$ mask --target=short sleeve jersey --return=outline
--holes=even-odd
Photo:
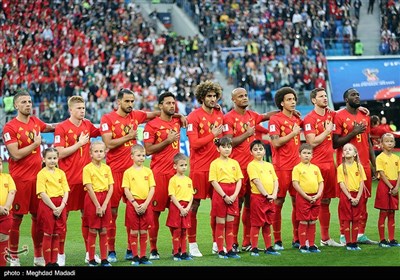
[[[278,179],[272,164],[268,162],[262,161],[253,160],[248,164],[247,168],[247,172],[249,177],[251,189],[251,193],[256,194],[261,194],[257,187],[252,180],[259,179],[266,192],[269,194],[272,194],[274,189],[274,182]]]
[[[370,123],[370,117],[359,111],[358,110],[356,115],[351,114],[345,109],[341,109],[343,110],[338,111],[335,117],[335,133],[341,137],[346,135],[350,133],[354,128],[354,123],[362,123],[366,125],[366,129],[363,133],[359,134],[351,139],[349,143],[353,144],[357,149],[360,159],[362,165],[364,166],[369,165],[369,145]],[[337,162],[339,165],[342,161],[343,146],[337,149],[336,159],[337,157]]]
[[[234,183],[238,181],[239,179],[243,179],[243,175],[239,164],[236,160],[229,158],[227,159],[229,160],[223,160],[219,158],[218,158],[211,162],[210,166],[209,177],[209,181],[216,181],[220,183]]]
[[[158,117],[148,122],[145,126],[143,134],[143,139],[145,143],[157,144],[165,141],[168,137],[170,131],[174,131],[180,133],[180,121],[178,118],[174,118],[170,121],[165,121]],[[180,150],[180,141],[178,140],[170,144],[160,151],[151,155],[151,160],[150,167],[155,174],[170,173],[173,169],[173,158]]]
[[[293,170],[294,166],[300,162],[299,154],[298,154],[300,143],[301,145],[300,137],[300,133],[287,142],[285,145],[276,148],[271,144],[272,156],[272,161],[274,165],[275,170]],[[294,123],[301,127],[302,123],[301,119],[295,116],[289,117],[280,112],[270,117],[269,124],[269,134],[271,137],[275,135],[282,137],[287,135],[291,133],[293,130]]]
[[[10,174],[4,173],[0,173],[0,204],[1,206],[5,206],[9,192],[13,190],[16,190],[16,186],[14,181]]]
[[[334,117],[337,112],[326,110],[326,114],[322,116],[318,114],[313,110],[304,118],[303,124],[304,128],[304,135],[313,134],[317,137],[325,131],[327,121],[328,122],[334,122]],[[332,140],[332,133],[330,133],[322,142],[313,149],[313,156],[311,162],[315,164],[322,163],[328,163],[334,161],[334,152]]]
[[[21,122],[15,118],[6,124],[3,129],[3,139],[6,146],[13,143],[18,143],[18,150],[33,144],[35,133],[43,132],[46,127],[45,123],[39,119],[33,116],[30,116],[28,123]],[[40,145],[28,155],[20,160],[16,161],[9,157],[9,171],[14,180],[36,180],[37,173],[42,169],[42,159],[40,149]]]
[[[81,125],[77,126],[67,119],[56,126],[54,137],[54,147],[62,147],[67,148],[72,146],[76,144],[79,140],[81,133],[90,135],[90,137],[96,137],[100,136],[100,132],[88,119],[83,119]],[[59,168],[65,171],[69,184],[82,184],[82,166],[84,166],[91,162],[90,151],[90,141],[73,153],[65,158],[59,159]]]
[[[144,200],[147,199],[149,192],[151,187],[155,187],[156,185],[153,173],[151,169],[147,167],[143,166],[139,169],[137,169],[131,166],[131,167],[127,169],[124,173],[123,177],[122,186],[124,188],[128,188],[135,199],[140,199]]]
[[[109,189],[109,185],[114,184],[114,182],[110,167],[102,162],[100,166],[95,166],[92,162],[88,164],[83,168],[83,183],[84,185],[89,184],[91,184],[94,192],[99,192],[108,191]]]
[[[319,184],[320,182],[324,181],[319,168],[316,165],[312,164],[305,164],[301,162],[295,166],[292,172],[292,181],[296,181],[299,182],[300,187],[305,193],[309,194],[313,194],[318,192]]]
[[[44,169],[40,170],[37,176],[36,194],[45,193],[50,197],[48,198],[57,197],[63,197],[65,192],[69,192],[70,190],[66,176],[65,172],[59,168],[55,168],[54,172],[50,172],[47,168],[42,168]]]
[[[241,135],[246,132],[249,126],[255,126],[263,121],[262,116],[254,111],[246,110],[245,114],[242,115],[238,113],[233,109],[231,111],[224,115],[224,123],[228,130],[224,130],[224,135],[232,135],[232,137],[237,137]],[[239,163],[242,169],[246,169],[247,165],[254,159],[250,152],[250,144],[256,139],[254,134],[245,140],[240,144],[234,147],[232,151],[231,158],[236,159]]]
[[[100,131],[101,135],[108,133],[112,133],[112,139],[117,139],[123,137],[129,133],[130,129],[137,130],[139,124],[143,123],[147,120],[147,115],[144,111],[137,110],[133,111],[125,117],[120,116],[115,110],[105,115],[101,118],[100,127]],[[132,139],[117,147],[109,150],[106,155],[106,162],[114,172],[123,172],[132,165],[131,152],[130,153],[131,146],[135,145],[138,142],[136,140]]]
[[[390,156],[382,152],[376,157],[376,170],[379,171],[383,171],[386,177],[390,180],[397,180],[399,176],[400,170],[400,157],[397,155],[392,153]]]
[[[209,171],[211,161],[219,157],[219,154],[214,143],[214,136],[211,131],[213,127],[223,124],[223,113],[219,110],[214,110],[210,115],[201,107],[188,114],[187,121],[188,124],[187,129],[187,135],[189,140],[190,152],[190,171]],[[193,148],[195,142],[205,137],[210,140],[203,146],[197,149]]]
[[[343,169],[343,163],[338,166],[337,171],[337,177],[338,183],[339,183],[343,182],[346,186],[348,191],[358,191],[360,186],[361,182],[366,180],[366,175],[363,167],[360,163],[358,166],[356,162],[354,162],[350,165],[346,165],[345,167],[347,172],[346,176]]]
[[[192,180],[190,177],[186,176],[182,176],[174,175],[169,181],[168,190],[168,194],[169,196],[174,195],[177,200],[180,201],[184,201],[189,202],[193,196],[194,194],[194,190]]]

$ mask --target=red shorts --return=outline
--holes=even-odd
[[[38,224],[40,229],[45,233],[50,235],[53,234],[60,234],[65,232],[67,216],[66,208],[64,208],[60,216],[56,217],[53,213],[53,210],[48,206],[40,198],[39,205],[37,215]],[[51,200],[55,206],[60,206],[62,202],[63,197],[52,197]]]
[[[144,214],[143,214],[139,216],[135,210],[133,205],[130,202],[126,204],[125,220],[125,224],[126,228],[128,228],[132,230],[148,230],[153,223],[153,218],[152,211],[150,207],[148,207]],[[139,200],[137,199],[136,201],[139,205],[143,203],[145,200]]]
[[[223,198],[214,190],[213,193],[212,203],[211,216],[225,218],[228,216],[226,215],[235,216],[239,216],[239,205],[238,198],[231,204],[226,204]],[[235,191],[236,187],[236,183],[219,183],[221,187],[225,194],[229,196],[232,195]]]
[[[168,217],[167,215],[166,226],[167,226],[171,228],[184,228],[186,229],[191,227],[190,213],[187,214],[189,215],[183,216],[180,215],[180,211],[176,206],[175,204],[171,202],[169,206]],[[187,201],[179,201],[180,205],[184,207],[187,207],[188,203]]]
[[[68,212],[71,211],[83,210],[84,200],[85,196],[85,192],[83,184],[74,184],[69,186],[70,190],[68,198],[68,203],[66,207]]]
[[[84,204],[84,219],[83,223],[89,227],[95,229],[108,228],[112,222],[111,207],[110,203],[108,203],[106,210],[103,216],[99,217],[96,212],[96,207],[90,197],[88,193],[86,193]],[[109,191],[104,191],[102,192],[94,192],[100,205],[102,205]]]
[[[275,214],[275,204],[273,201],[271,202],[261,194],[251,194],[250,197],[250,216],[251,226],[256,226],[261,227],[267,224],[271,225]]]
[[[324,186],[323,191],[322,198],[337,198],[338,196],[339,190],[339,186],[337,182],[337,171],[335,167],[334,169],[334,162],[329,162],[331,163],[318,163],[318,167],[320,168],[321,174],[324,180]]]
[[[291,196],[295,196],[296,194],[297,193],[292,184],[292,171],[290,170],[277,170],[276,173],[278,180],[279,184],[277,196],[279,198],[285,198],[287,194],[288,191],[290,195]]]
[[[318,199],[315,203],[311,203],[300,195],[301,194],[297,193],[296,198],[296,220],[299,221],[316,221],[318,218],[320,209],[321,199]],[[316,194],[309,194],[311,196]]]
[[[6,215],[0,215],[0,234],[9,235],[10,229],[11,229],[12,221],[12,215],[10,214]]]
[[[25,181],[23,180],[15,180],[14,179],[17,191],[13,203],[12,211],[14,214],[21,215],[28,214],[28,212],[36,216],[38,209],[39,199],[36,193],[36,180]]]
[[[361,216],[365,216],[366,199],[364,195],[361,195],[361,197],[359,203],[355,206],[351,205],[351,203],[347,197],[343,192],[340,192],[339,201],[339,207],[338,205],[339,210],[338,212],[340,221],[359,221]],[[357,197],[358,192],[350,192],[350,193],[353,198]],[[297,201],[296,203],[296,208],[297,206]]]
[[[398,202],[399,198],[398,194],[394,195],[390,194],[389,191],[390,190],[388,186],[382,181],[384,180],[379,180],[377,187],[375,200],[374,207],[374,208],[382,210],[398,210],[399,208]],[[396,186],[397,181],[395,180],[388,180],[391,182],[392,186]]]
[[[209,172],[207,171],[193,171],[195,172],[190,172],[190,178],[191,178],[193,182],[194,192],[194,199],[204,199],[211,198],[213,193],[213,188],[210,182],[209,181]]]
[[[168,187],[170,178],[174,176],[177,173],[174,171],[169,172],[171,173],[154,174],[154,178],[156,183],[155,191],[151,203],[153,211],[161,212],[168,208],[170,199],[168,193]]]
[[[118,208],[119,204],[121,200],[121,198],[125,204],[126,202],[126,198],[124,194],[124,189],[123,191],[122,184],[123,176],[124,172],[112,172],[113,180],[114,180],[112,197],[111,198],[110,200],[111,208]]]

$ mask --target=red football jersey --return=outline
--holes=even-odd
[[[294,166],[300,162],[299,152],[299,148],[301,144],[300,137],[300,133],[286,143],[280,147],[275,148],[272,144],[271,146],[272,156],[272,160],[275,170],[293,170]],[[280,112],[270,117],[269,124],[269,134],[272,138],[273,135],[277,135],[280,137],[286,136],[292,132],[294,124],[302,126],[302,120],[295,116],[289,117]]]
[[[30,116],[28,123],[24,123],[14,118],[5,125],[3,129],[3,139],[6,146],[12,143],[18,142],[18,150],[33,144],[35,133],[42,132],[46,127],[46,123],[33,116]],[[42,169],[42,159],[40,145],[28,155],[20,160],[16,161],[10,157],[8,161],[9,163],[9,171],[14,180],[36,180],[37,173]]]
[[[171,130],[173,130],[180,133],[180,129],[181,125],[179,118],[174,118],[170,121],[165,121],[158,117],[146,123],[143,134],[143,139],[144,143],[157,144],[164,141],[168,136]],[[180,142],[179,140],[172,143],[165,147],[161,152],[155,153],[151,155],[151,159],[150,168],[152,169],[154,174],[170,173],[173,169],[173,158],[180,150]]]
[[[214,143],[214,136],[211,132],[213,127],[223,124],[223,113],[219,110],[215,110],[210,114],[205,111],[202,107],[200,107],[189,114],[187,118],[187,135],[189,140],[190,152],[190,171],[209,171],[210,163],[219,156],[216,145]]]
[[[362,123],[366,125],[366,129],[363,133],[359,134],[351,139],[350,143],[354,145],[357,149],[362,166],[369,165],[369,145],[370,123],[370,117],[361,112],[357,110],[357,114],[355,115],[349,113],[346,109],[341,109],[343,110],[338,111],[335,117],[334,121],[335,125],[335,129],[334,134],[337,134],[342,137],[346,135],[354,129],[354,123]],[[336,159],[338,165],[342,163],[342,156],[343,146],[337,149]]]
[[[77,143],[82,132],[85,134],[89,134],[91,138],[100,136],[100,132],[88,119],[83,119],[81,125],[77,126],[68,119],[56,125],[54,136],[54,147],[62,147],[67,148]],[[91,162],[90,151],[90,141],[72,154],[66,157],[59,160],[59,168],[63,170],[66,174],[67,178],[69,184],[82,184],[82,167],[86,165]]]
[[[248,126],[255,126],[263,121],[263,116],[253,111],[247,110],[244,115],[238,114],[235,110],[231,110],[231,111],[224,115],[224,123],[228,130],[224,131],[224,135],[232,135],[232,137],[236,137],[241,135],[246,132]],[[239,163],[242,169],[246,169],[249,162],[253,161],[253,157],[250,152],[250,144],[257,138],[253,135],[249,137],[239,145],[235,146],[232,151],[231,158],[236,159]]]
[[[112,133],[112,139],[120,138],[128,134],[131,129],[137,130],[139,124],[143,123],[147,120],[147,115],[144,111],[137,110],[133,111],[125,117],[120,116],[115,110],[105,115],[101,118],[100,127],[100,131],[101,135],[108,133]],[[131,146],[137,144],[137,140],[133,139],[126,142],[118,147],[109,150],[106,155],[106,162],[114,172],[122,172],[129,168],[133,163],[131,156]]]
[[[336,113],[335,111],[326,110],[324,117],[320,115],[313,110],[303,119],[304,131],[304,135],[306,136],[311,133],[311,134],[315,134],[315,138],[316,137],[321,134],[326,130],[325,126],[327,122],[334,122],[334,117]],[[331,132],[319,145],[313,148],[313,154],[311,162],[315,164],[322,163],[333,162],[334,160],[333,156],[334,152],[332,140],[332,136],[333,132]]]

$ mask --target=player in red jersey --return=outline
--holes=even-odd
[[[281,224],[282,220],[281,213],[287,192],[291,195],[292,204],[293,246],[299,248],[298,227],[298,222],[295,215],[295,198],[296,192],[292,185],[292,171],[295,165],[301,161],[298,154],[300,143],[300,134],[302,125],[302,121],[295,112],[297,97],[295,90],[289,87],[282,87],[276,92],[275,99],[275,104],[282,111],[270,117],[269,126],[269,134],[271,139],[272,149],[272,160],[279,182],[279,189],[276,201],[276,210],[274,219],[272,224],[275,243],[274,250],[284,250],[281,235]]]
[[[151,162],[150,167],[153,171],[156,184],[154,195],[152,198],[153,224],[149,230],[150,252],[149,260],[155,260],[159,259],[159,254],[157,246],[157,242],[159,227],[159,218],[161,213],[167,208],[169,203],[168,186],[170,178],[175,175],[174,162],[174,156],[180,152],[180,129],[182,125],[181,121],[177,118],[173,118],[175,111],[175,97],[173,93],[167,91],[161,94],[158,99],[158,105],[161,111],[161,115],[148,122],[145,126],[143,135],[145,151],[147,155],[151,155]]]
[[[336,113],[334,122],[335,124],[335,130],[333,134],[333,147],[337,149],[336,159],[338,165],[342,163],[342,148],[346,143],[350,143],[354,145],[359,153],[360,161],[363,166],[367,179],[365,182],[365,197],[366,195],[364,210],[365,215],[361,217],[359,225],[358,238],[357,242],[363,244],[378,244],[378,242],[369,239],[365,234],[365,230],[368,214],[366,205],[369,197],[371,197],[372,179],[372,174],[375,174],[375,156],[370,137],[370,117],[358,109],[360,106],[360,94],[355,88],[349,88],[343,93],[343,98],[346,103],[346,107]],[[342,233],[341,238],[341,243],[345,243],[344,237]]]
[[[10,233],[9,248],[12,252],[18,252],[20,232],[20,227],[24,215],[30,212],[32,217],[31,231],[34,248],[34,266],[41,266],[45,265],[42,253],[42,246],[43,232],[40,231],[37,222],[37,209],[39,201],[36,192],[36,178],[38,173],[42,168],[42,159],[40,151],[40,146],[42,141],[41,132],[53,132],[56,124],[47,124],[36,117],[32,115],[32,99],[28,92],[21,90],[13,97],[13,104],[17,111],[17,116],[4,125],[3,132],[3,139],[9,153],[9,171],[15,182],[17,191],[13,203],[13,210],[12,208],[13,219]],[[13,260],[10,266],[20,266],[20,262],[17,254],[12,254]]]
[[[94,138],[100,136],[100,130],[93,125],[91,121],[85,118],[85,102],[82,96],[71,96],[68,100],[68,105],[70,117],[57,125],[54,135],[54,145],[59,153],[59,168],[65,172],[66,174],[70,190],[67,207],[67,218],[69,212],[80,210],[82,215],[82,220],[81,229],[83,238],[85,243],[86,252],[85,262],[89,263],[87,241],[89,228],[83,217],[83,212],[84,198],[86,193],[84,189],[83,182],[82,166],[85,166],[91,162],[90,151],[90,138]],[[65,266],[65,256],[64,252],[65,244],[65,238],[67,227],[64,232],[60,235],[60,242],[58,259],[57,263],[61,266]]]
[[[123,196],[122,179],[124,171],[133,165],[130,151],[131,147],[137,143],[137,133],[138,125],[156,117],[160,113],[154,112],[146,112],[133,109],[135,100],[133,91],[126,89],[121,89],[117,94],[118,109],[103,116],[100,123],[100,130],[103,142],[105,143],[108,150],[106,157],[106,162],[111,168],[114,180],[114,188],[111,201],[112,217],[112,223],[108,229],[108,262],[117,262],[115,249],[116,227],[116,221],[118,213],[119,202]],[[130,249],[127,250],[125,258],[132,261],[133,257]],[[129,241],[127,241],[127,248],[130,248]]]
[[[137,133],[138,125],[154,118],[160,115],[160,111],[152,112],[147,112],[139,110],[133,110],[135,99],[134,92],[128,89],[121,89],[118,93],[117,98],[118,106],[117,110],[111,112],[103,116],[100,123],[100,131],[103,141],[106,145],[108,150],[106,157],[106,162],[110,167],[112,171],[114,180],[114,189],[111,201],[112,217],[112,223],[108,230],[108,241],[109,251],[108,262],[117,262],[115,248],[116,226],[115,222],[117,218],[119,202],[123,196],[122,181],[124,171],[132,166],[131,152],[130,151],[131,147],[137,143]],[[131,250],[127,249],[125,260],[132,260],[133,258]],[[128,239],[127,244],[127,248],[131,247]],[[174,117],[182,117],[175,113]]]
[[[320,245],[325,246],[342,247],[343,245],[330,238],[329,230],[330,222],[330,213],[329,206],[332,198],[338,197],[338,188],[336,174],[336,165],[334,159],[334,151],[332,141],[332,133],[334,126],[334,117],[336,112],[328,109],[328,99],[327,94],[324,88],[314,88],[310,94],[310,99],[314,106],[314,110],[305,116],[303,123],[304,127],[304,134],[307,142],[313,147],[313,155],[311,162],[319,167],[324,179],[324,185],[319,217],[321,236]]]
[[[255,139],[257,125],[264,121],[269,120],[270,116],[279,112],[278,111],[262,114],[247,109],[249,102],[247,90],[240,87],[234,89],[231,94],[232,101],[234,105],[233,109],[231,111],[224,115],[224,135],[232,137],[232,146],[233,148],[231,157],[239,162],[244,177],[242,181],[242,187],[239,196],[239,212],[244,201],[244,206],[242,215],[243,233],[242,250],[248,251],[251,249],[250,238],[250,197],[250,185],[247,172],[247,165],[254,159],[250,152],[250,145]],[[233,249],[235,253],[239,253],[238,242],[238,234],[240,219],[240,212],[239,216],[235,216],[233,233],[234,235],[234,240]]]
[[[191,226],[188,230],[189,251],[190,255],[197,257],[201,257],[202,255],[199,249],[196,241],[197,229],[197,212],[201,201],[212,196],[213,187],[209,181],[209,171],[210,163],[220,156],[214,144],[214,139],[222,136],[223,130],[223,114],[221,110],[215,108],[217,101],[222,97],[222,89],[220,85],[210,81],[203,81],[196,87],[195,94],[197,100],[201,106],[189,114],[187,120],[188,124],[187,129],[187,135],[189,140],[190,152],[190,177],[194,183],[194,189],[195,193],[190,214],[191,220]],[[215,217],[211,217],[211,226],[214,238],[215,222]],[[218,253],[217,245],[214,239],[213,246],[213,253]]]

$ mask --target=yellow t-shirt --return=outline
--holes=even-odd
[[[55,168],[54,172],[50,172],[47,168],[42,168],[39,172],[37,176],[36,193],[40,199],[39,194],[43,192],[47,194],[49,198],[56,197],[64,196],[64,192],[69,192],[70,190],[66,177],[65,172],[59,168]]]
[[[187,176],[182,176],[174,175],[169,181],[168,190],[168,194],[169,196],[174,195],[178,201],[185,201],[189,202],[193,196],[194,192],[193,184],[191,178]]]
[[[305,164],[301,162],[295,166],[292,171],[292,181],[296,181],[299,182],[299,185],[302,190],[307,194],[313,194],[318,192],[318,187],[319,183],[324,181],[321,174],[320,170],[316,165],[309,163],[311,164]]]
[[[137,169],[132,166],[125,171],[123,176],[122,187],[124,188],[128,188],[135,199],[139,199],[143,200],[147,199],[150,189],[151,188],[156,186],[153,173],[151,169],[147,167],[143,166],[139,169]]]
[[[1,206],[5,206],[9,192],[13,190],[16,190],[15,182],[14,181],[10,174],[4,173],[0,173],[0,204]],[[12,208],[8,209],[11,210],[11,209]]]
[[[239,164],[236,160],[229,158],[227,160],[223,160],[219,158],[218,158],[214,160],[213,160],[210,165],[209,177],[209,181],[215,181],[219,183],[236,183],[238,180],[243,178],[243,175]]]
[[[347,176],[344,175],[343,167],[343,163],[338,166],[337,171],[337,177],[338,183],[339,183],[343,182],[346,186],[348,191],[358,191],[360,186],[361,182],[366,180],[366,175],[363,167],[360,163],[358,166],[356,162],[352,162],[354,163],[350,165],[345,165],[347,172]]]
[[[247,169],[251,187],[251,193],[260,194],[260,192],[257,187],[252,180],[255,179],[259,179],[262,185],[268,194],[272,194],[274,189],[274,182],[278,179],[273,166],[271,163],[263,161],[253,160],[248,164]]]
[[[101,163],[100,167],[94,165],[92,162],[88,164],[83,168],[83,183],[84,185],[91,184],[94,192],[99,192],[108,191],[111,184],[114,184],[113,175],[112,177],[111,169],[107,164],[103,163]]]
[[[379,171],[383,171],[388,179],[389,180],[397,180],[399,176],[400,168],[400,157],[395,154],[391,154],[390,156],[382,152],[376,158],[376,170]]]

